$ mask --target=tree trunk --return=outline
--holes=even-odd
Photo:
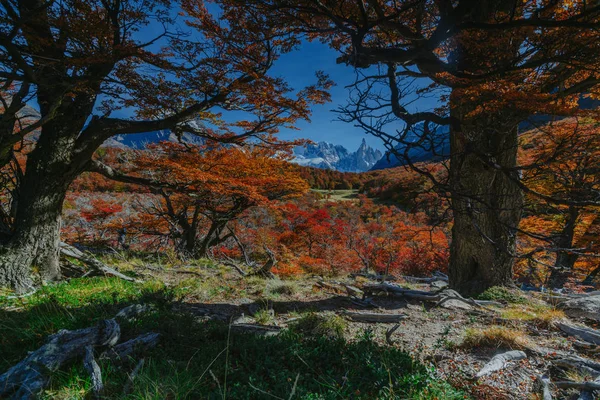
[[[600,273],[600,265],[598,265],[595,269],[591,271],[583,281],[582,284],[585,285],[593,285],[594,281],[596,278]]]
[[[516,249],[516,233],[521,216],[522,194],[520,189],[513,179],[519,179],[515,172],[508,174],[501,168],[511,168],[516,166],[518,132],[516,123],[510,118],[500,115],[476,115],[471,122],[465,118],[461,118],[460,128],[453,128],[451,135],[451,151],[450,178],[452,205],[454,216],[454,224],[452,229],[451,256],[449,272],[450,286],[465,295],[477,294],[493,286],[513,286],[513,255]],[[459,111],[459,117],[465,114]]]
[[[561,249],[557,253],[554,267],[551,272],[548,283],[549,288],[562,288],[571,276],[574,265],[578,258],[578,255],[569,251],[573,246],[573,241],[576,224],[579,215],[579,211],[576,207],[570,206],[569,208],[564,227],[556,243],[557,248]]]
[[[477,294],[493,286],[512,286],[513,260],[516,248],[516,235],[521,213],[523,198],[517,180],[518,123],[526,116],[512,107],[511,103],[498,103],[497,87],[476,84],[453,88],[450,97],[450,113],[454,120],[450,133],[450,144],[451,150],[449,179],[454,221],[450,251],[449,282],[451,287],[466,295]],[[490,60],[504,60],[509,53],[517,54],[525,37],[519,32],[502,35],[490,31],[477,38],[478,42],[494,41],[496,50],[483,46],[474,45],[472,37],[465,33],[464,43],[458,37],[449,59],[456,69],[466,74],[479,74],[490,69]],[[477,22],[484,22],[499,15],[505,15],[514,11],[514,2],[498,0],[469,0],[463,5],[471,10],[467,19]],[[495,63],[491,69],[499,67]]]
[[[49,281],[60,279],[59,256],[60,229],[62,207],[68,187],[81,169],[69,164],[71,143],[47,132],[59,127],[50,124],[41,135],[36,147],[28,156],[25,174],[19,188],[19,203],[16,214],[14,235],[0,248],[0,286],[9,286],[20,292],[27,291],[33,284],[31,266],[35,267],[42,280]]]

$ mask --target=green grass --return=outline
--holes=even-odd
[[[324,335],[309,335],[292,328],[273,338],[231,333],[226,323],[202,322],[187,313],[173,311],[172,303],[178,300],[179,290],[168,289],[160,282],[150,282],[142,285],[104,278],[73,279],[70,283],[46,287],[31,297],[16,300],[0,299],[0,371],[4,371],[45,342],[47,336],[60,330],[87,327],[103,319],[113,317],[118,310],[131,303],[154,304],[154,310],[130,323],[122,323],[122,341],[148,331],[160,332],[160,345],[144,356],[145,363],[128,395],[121,395],[128,374],[136,362],[115,365],[105,361],[100,362],[106,389],[104,395],[106,399],[245,399],[290,398],[297,378],[293,399],[463,399],[464,395],[433,376],[433,372],[398,349],[379,345],[367,334],[348,342],[340,337],[328,337]],[[42,398],[51,399],[77,399],[89,397],[90,381],[80,363],[76,363],[54,374],[49,388]],[[184,309],[186,304],[180,304],[178,309]]]
[[[323,200],[336,201],[350,201],[358,199],[358,190],[351,189],[345,190],[330,190],[316,189],[312,189],[312,191],[317,193],[321,195]]]
[[[321,337],[325,337],[335,339],[343,338],[345,329],[347,328],[347,321],[342,317],[332,313],[327,313],[319,314],[312,312],[310,312],[303,315],[296,321],[292,324],[291,329],[306,336]]]
[[[519,294],[517,290],[512,290],[508,288],[499,286],[495,286],[488,289],[478,296],[480,300],[503,301],[503,302],[521,304],[526,303],[527,299]]]

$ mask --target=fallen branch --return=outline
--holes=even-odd
[[[372,284],[364,285],[363,288],[364,296],[372,295],[381,292],[397,297],[409,298],[418,300],[429,301],[433,301],[433,302],[441,300],[441,296],[438,295],[431,292],[408,289],[395,285],[387,283],[382,283],[378,284]]]
[[[593,391],[600,390],[600,382],[596,382],[588,381],[584,382],[564,381],[554,382],[555,386],[562,389],[575,389],[589,391]]]
[[[158,343],[159,337],[159,333],[146,333],[128,341],[117,345],[109,349],[100,356],[101,359],[108,359],[114,362],[123,361],[127,360],[133,354],[137,352],[155,347]]]
[[[386,331],[386,341],[391,347],[394,343],[394,342],[391,338],[392,336],[395,332],[400,326],[400,324],[396,324],[391,328]]]
[[[572,343],[573,345],[578,351],[593,355],[600,354],[600,346],[590,343],[577,340]]]
[[[223,264],[232,268],[235,269],[238,274],[243,277],[247,276],[247,274],[242,270],[240,266],[233,262],[223,262]]]
[[[491,373],[505,368],[508,362],[521,360],[527,358],[527,355],[523,351],[515,350],[499,354],[493,357],[476,375],[477,379]]]
[[[136,282],[140,282],[134,278],[128,276],[123,274],[108,266],[103,263],[95,258],[82,252],[74,247],[63,242],[60,242],[60,248],[61,254],[66,257],[74,258],[82,262],[95,271],[101,273],[105,275],[111,275],[127,281]]]
[[[598,389],[593,389],[585,388],[580,391],[580,392],[579,396],[577,400],[597,400],[598,398],[599,397],[595,397],[594,392]],[[600,384],[600,377],[597,377],[594,381],[593,383],[597,383]],[[598,394],[597,391],[596,394]]]
[[[553,364],[563,367],[573,368],[585,370],[585,371],[590,373],[594,378],[600,374],[600,363],[583,357],[576,356],[568,357],[552,361]]]
[[[396,323],[408,317],[403,314],[391,314],[369,313],[361,313],[349,312],[345,311],[344,315],[353,321],[359,322],[376,323]]]
[[[281,332],[281,328],[277,326],[268,326],[253,324],[232,324],[231,327],[231,332],[235,331],[239,333],[248,333],[255,334],[263,336],[276,336]]]
[[[582,340],[589,343],[600,345],[600,331],[585,327],[576,326],[567,324],[565,323],[559,322],[555,325],[561,330],[569,335],[577,337]]]
[[[90,376],[91,381],[92,385],[92,390],[96,398],[100,398],[102,392],[104,388],[101,372],[100,368],[96,361],[94,357],[94,353],[93,346],[89,345],[85,347],[85,353],[83,363],[84,367]]]
[[[97,326],[71,331],[63,330],[54,335],[50,336],[48,342],[37,350],[31,353],[27,357],[0,376],[0,398],[6,398],[11,394],[14,399],[32,399],[45,388],[49,381],[49,374],[57,370],[64,364],[69,361],[82,356],[88,347],[113,346],[120,339],[120,328],[115,319],[101,321]]]

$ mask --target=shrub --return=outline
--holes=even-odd
[[[482,293],[479,297],[480,301],[481,300],[502,301],[510,303],[526,303],[526,298],[517,293],[516,290],[512,290],[508,288],[499,286],[495,286],[488,289]]]
[[[485,347],[519,349],[523,349],[531,347],[531,343],[529,337],[522,330],[501,326],[492,326],[484,329],[470,328],[466,329],[466,334],[461,346],[465,348],[478,347]]]
[[[330,313],[319,314],[314,312],[306,314],[292,324],[291,329],[295,332],[301,333],[305,335],[310,336],[333,338],[342,338],[347,325],[346,320],[340,316]]]

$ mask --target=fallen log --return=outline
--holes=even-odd
[[[569,381],[560,381],[554,383],[555,386],[562,389],[575,389],[589,391],[595,391],[600,390],[600,382],[592,381],[579,382]]]
[[[595,377],[595,376],[600,375],[600,363],[583,357],[575,356],[572,356],[552,361],[553,364],[564,367],[577,368],[584,367],[587,369],[594,371],[591,375]]]
[[[559,322],[555,325],[562,331],[566,333],[571,336],[574,336],[586,342],[598,345],[600,345],[600,331],[585,327],[576,326],[567,324],[565,323]]]
[[[593,389],[583,388],[580,392],[579,396],[577,400],[596,400],[599,398],[594,395],[596,394],[600,394],[597,390]],[[600,385],[600,377],[599,377],[594,380],[594,383],[599,383]]]
[[[140,282],[140,281],[126,275],[125,275],[106,265],[92,256],[86,254],[82,252],[74,247],[63,242],[60,242],[60,251],[63,256],[76,259],[82,262],[96,272],[100,273],[104,275],[111,275],[127,281],[136,282]]]
[[[406,281],[408,282],[415,283],[431,283],[437,281],[443,281],[447,282],[449,281],[449,277],[445,274],[442,273],[438,271],[437,271],[433,273],[431,277],[417,277],[401,275],[400,277]]]
[[[358,313],[345,311],[347,312],[342,313],[347,317],[353,321],[359,322],[376,323],[396,323],[408,317],[403,314],[392,314],[370,313]]]
[[[527,358],[527,355],[523,351],[515,350],[499,354],[493,357],[476,375],[477,378],[479,378],[505,368],[508,362],[521,360]]]
[[[231,331],[233,332],[254,334],[262,336],[274,336],[278,335],[281,331],[281,327],[277,326],[269,326],[253,324],[232,324],[231,327]]]
[[[363,291],[353,286],[346,284],[342,283],[342,286],[345,287],[348,296],[360,297],[363,295]]]
[[[0,376],[0,398],[25,400],[35,398],[48,385],[51,373],[77,358],[82,358],[85,369],[90,374],[94,396],[99,397],[103,388],[101,372],[94,356],[94,348],[108,348],[99,358],[114,360],[127,357],[142,348],[148,348],[157,344],[158,334],[149,333],[121,344],[117,344],[121,334],[120,326],[115,319],[103,320],[95,326],[71,331],[62,330],[55,334],[48,337],[47,343],[31,353],[25,358]],[[130,317],[147,311],[149,307],[141,306],[129,306],[118,313],[119,318]]]
[[[146,350],[154,347],[158,344],[159,338],[159,333],[149,333],[143,334],[135,338],[110,348],[99,357],[102,359],[108,359],[114,362],[116,362],[128,360],[131,355],[142,350]]]
[[[600,354],[600,346],[590,343],[577,340],[572,343],[574,348],[581,352],[594,355],[599,354]]]
[[[376,293],[381,292],[398,297],[404,297],[418,300],[429,301],[433,301],[433,302],[441,300],[441,296],[432,292],[415,290],[405,288],[395,285],[387,283],[381,283],[379,284],[372,284],[364,285],[363,288],[364,296],[371,295]]]
[[[104,388],[101,372],[100,368],[96,361],[94,357],[94,353],[93,346],[89,345],[85,347],[85,353],[83,363],[84,367],[90,376],[91,381],[92,385],[92,390],[96,398],[100,398],[102,392]]]
[[[65,363],[83,355],[87,347],[112,346],[120,339],[120,328],[115,319],[101,321],[97,326],[71,331],[63,330],[54,335],[50,336],[48,342],[37,350],[31,353],[27,357],[0,376],[0,398],[27,399],[33,399],[45,388],[49,381],[49,374],[57,370]]]

